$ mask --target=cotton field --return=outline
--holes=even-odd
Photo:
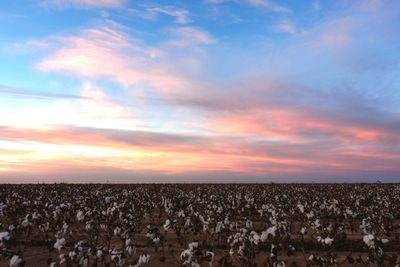
[[[200,184],[114,185],[87,184],[83,185],[57,184],[49,185],[0,185],[0,266],[50,266],[134,267],[183,266],[276,266],[400,266],[398,255],[400,251],[400,185],[394,184],[265,184],[231,185]]]

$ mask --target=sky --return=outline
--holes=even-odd
[[[183,1],[83,0],[5,0],[0,3],[0,182],[8,183],[45,182],[345,182],[400,182],[400,1],[394,0],[309,0],[211,0]]]

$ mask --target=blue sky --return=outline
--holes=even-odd
[[[400,159],[400,100],[399,49],[400,3],[396,1],[367,0],[363,1],[276,1],[266,0],[146,1],[110,0],[34,0],[30,1],[1,1],[0,6],[0,113],[0,175],[1,181],[47,181],[75,181],[83,177],[89,181],[102,181],[107,177],[118,181],[339,181],[397,181],[400,171],[397,163]]]

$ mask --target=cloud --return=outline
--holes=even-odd
[[[277,180],[292,177],[309,179],[317,177],[332,178],[349,176],[361,178],[384,174],[390,177],[398,176],[400,121],[398,105],[397,75],[399,63],[396,57],[396,23],[385,23],[396,19],[387,12],[376,14],[364,5],[362,11],[348,9],[300,31],[286,16],[276,25],[276,31],[294,34],[291,38],[282,38],[276,44],[249,38],[243,51],[243,45],[238,49],[223,38],[217,43],[216,37],[198,27],[177,27],[158,32],[164,40],[150,45],[132,35],[130,29],[111,22],[91,27],[75,34],[51,37],[26,44],[27,49],[40,49],[46,53],[37,65],[39,71],[66,74],[84,81],[77,95],[50,93],[14,88],[1,88],[0,93],[17,98],[26,97],[53,100],[49,105],[25,108],[0,106],[0,171],[7,174],[20,173],[27,175],[81,175],[130,177],[136,175],[141,178],[151,175],[170,179],[174,175],[181,177],[198,177],[205,174],[221,177],[251,177],[256,180],[267,176]],[[145,13],[170,15],[179,24],[189,23],[187,14],[175,13],[179,9],[159,7],[150,12],[145,6]],[[272,6],[270,1],[250,1],[255,5],[268,11],[289,12]],[[223,45],[212,51],[201,48],[211,44]],[[209,62],[200,60],[196,57],[212,58]]]
[[[6,46],[6,50],[12,53],[30,53],[33,51],[45,50],[50,48],[49,40],[31,40],[21,43],[14,43],[10,45]]]
[[[24,20],[28,18],[28,16],[19,14],[5,13],[0,13],[0,21],[9,21]]]
[[[329,23],[322,31],[319,36],[319,40],[315,40],[326,47],[345,47],[351,44],[353,38],[351,32],[354,25],[351,18],[348,19],[344,18],[343,19],[339,19]]]
[[[275,27],[275,31],[283,33],[295,34],[296,32],[295,26],[291,21],[287,20],[283,20],[276,24]]]
[[[89,82],[85,82],[80,89],[79,95],[66,95],[54,93],[54,94],[36,94],[32,97],[38,97],[53,100],[50,104],[42,105],[35,107],[23,106],[16,112],[12,112],[13,107],[5,105],[0,108],[0,125],[16,127],[28,127],[42,129],[53,127],[50,125],[72,125],[109,128],[134,128],[139,122],[139,118],[133,114],[131,110],[115,102],[105,91]],[[25,98],[27,94],[32,94],[29,92],[19,92],[15,97]]]
[[[399,149],[397,145],[400,129],[397,115],[388,113],[361,96],[349,91],[335,92],[335,97],[303,86],[295,87],[282,81],[260,78],[244,84],[237,82],[234,88],[229,89],[230,94],[210,94],[206,101],[194,101],[168,102],[169,105],[187,105],[201,110],[208,116],[201,126],[207,130],[207,134],[194,134],[135,130],[138,119],[125,108],[111,101],[105,92],[89,83],[82,86],[80,95],[91,98],[79,100],[78,106],[63,102],[43,111],[43,114],[29,113],[30,122],[36,118],[47,122],[47,128],[42,128],[24,123],[19,128],[12,125],[0,129],[0,146],[7,151],[0,158],[6,159],[0,168],[22,172],[57,174],[67,169],[86,171],[107,168],[113,169],[115,176],[140,173],[159,176],[172,174],[192,176],[199,172],[220,173],[224,175],[252,175],[259,177],[267,173],[273,177],[291,177],[295,175],[314,177],[332,175],[338,177],[340,172],[354,174],[367,171],[371,173],[398,173]],[[23,162],[24,166],[16,165],[12,162]],[[24,122],[13,115],[14,120]],[[50,113],[54,120],[48,120]]]
[[[54,48],[54,52],[40,61],[37,65],[38,69],[45,72],[54,72],[67,73],[80,76],[84,78],[109,78],[114,80],[120,84],[126,86],[136,85],[149,86],[157,90],[164,91],[178,91],[186,86],[188,82],[186,78],[177,72],[163,57],[164,52],[157,48],[146,46],[139,41],[132,38],[122,30],[120,25],[113,24],[84,30],[81,34],[76,35],[53,38],[59,40],[51,44]],[[197,42],[206,41],[200,36]]]
[[[216,42],[214,38],[211,35],[204,31],[198,28],[192,27],[180,27],[182,28],[171,29],[170,32],[173,37],[168,43],[169,44],[173,46],[181,47],[185,47],[199,45],[208,45],[212,44]]]
[[[88,98],[86,97],[77,95],[56,93],[43,92],[32,90],[17,88],[5,86],[0,85],[0,94],[17,97],[20,98],[26,98],[47,99],[79,99]]]
[[[18,166],[19,171],[29,170],[33,173],[58,173],[67,165],[69,169],[78,170],[82,168],[99,169],[106,167],[113,168],[115,177],[125,173],[151,173],[160,175],[173,174],[184,174],[190,177],[198,172],[205,172],[229,174],[253,175],[257,176],[267,174],[289,177],[294,174],[301,175],[310,174],[314,177],[345,171],[347,174],[357,172],[396,172],[399,158],[398,152],[376,151],[377,145],[372,145],[368,148],[358,149],[343,146],[339,141],[329,142],[319,139],[304,141],[292,142],[263,139],[255,138],[220,135],[207,136],[159,133],[155,132],[122,130],[69,126],[38,130],[22,128],[2,127],[0,133],[1,144],[5,154],[0,155],[0,159],[5,156],[9,164],[2,164],[4,168],[14,169],[12,162],[24,162],[25,166]],[[51,170],[51,166],[59,166]]]
[[[190,22],[188,18],[189,12],[186,10],[182,9],[178,9],[170,7],[151,7],[153,8],[148,8],[147,11],[151,13],[155,13],[155,14],[159,13],[174,17],[175,18],[175,22],[179,24],[186,24]]]
[[[120,7],[124,4],[125,0],[42,0],[42,4],[46,6],[61,7]]]
[[[282,13],[286,13],[291,11],[290,9],[282,5],[280,5],[276,3],[269,0],[247,0],[247,2],[251,5],[258,7],[260,7],[268,11],[273,12]]]
[[[215,4],[220,4],[225,2],[227,0],[205,0],[206,3]]]
[[[282,151],[272,150],[270,145],[265,151],[270,152],[272,157],[276,157],[285,152],[299,160],[309,157],[295,152],[303,146],[302,151],[310,156],[309,160],[319,162],[318,158],[325,159],[327,165],[338,161],[338,159],[331,160],[329,154],[343,155],[346,159],[351,156],[354,162],[361,158],[373,158],[378,157],[387,159],[396,158],[400,150],[392,148],[400,132],[400,120],[397,113],[385,109],[383,105],[374,98],[355,90],[346,89],[341,90],[323,91],[303,85],[297,81],[292,82],[261,78],[253,79],[242,81],[235,81],[233,86],[217,92],[208,91],[201,95],[192,95],[169,103],[173,104],[187,106],[191,109],[198,109],[207,114],[208,124],[203,126],[215,135],[233,135],[249,140],[267,140],[272,144],[278,144],[282,147]]]

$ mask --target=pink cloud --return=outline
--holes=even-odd
[[[214,172],[237,173],[249,175],[287,175],[313,173],[333,174],[342,171],[346,172],[359,170],[368,171],[398,171],[399,154],[382,153],[373,146],[367,148],[359,149],[338,145],[330,146],[324,142],[320,143],[316,140],[278,141],[269,141],[260,139],[264,135],[257,130],[258,139],[242,130],[243,137],[224,135],[203,136],[164,134],[152,132],[132,131],[92,128],[64,127],[43,130],[21,128],[3,127],[0,136],[2,140],[9,140],[2,143],[3,149],[0,160],[5,159],[0,166],[5,171],[22,173],[31,171],[37,174],[50,172],[55,173],[59,172],[66,166],[72,170],[79,170],[83,168],[100,169],[104,167],[113,168],[115,176],[126,171],[132,173],[137,172],[171,174],[182,174],[193,175],[200,170]],[[303,117],[303,123],[317,131],[316,123],[308,122]],[[353,147],[360,143],[353,140]],[[217,125],[223,129],[225,125]],[[290,126],[286,131],[291,132]]]
[[[305,32],[304,35],[311,46],[318,49],[336,49],[347,48],[354,44],[355,39],[354,36],[361,25],[359,19],[356,17],[341,17],[322,24]]]
[[[55,45],[55,51],[50,55],[39,62],[37,66],[39,70],[47,72],[52,71],[77,75],[83,77],[94,78],[103,77],[110,78],[125,86],[130,85],[145,85],[161,91],[178,91],[188,85],[188,81],[168,64],[163,57],[164,52],[157,48],[145,46],[122,31],[114,25],[109,26],[99,27],[85,30],[79,35],[58,38],[59,40]]]

